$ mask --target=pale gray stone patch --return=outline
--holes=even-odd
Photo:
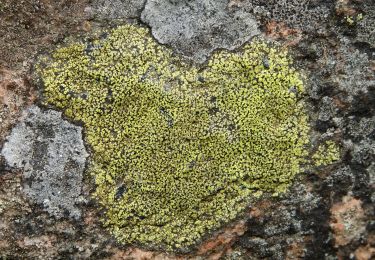
[[[43,110],[36,106],[32,106],[23,113],[22,120],[12,130],[11,134],[8,136],[1,152],[9,166],[22,169],[24,173],[24,193],[32,200],[41,205],[52,215],[58,218],[65,217],[76,219],[81,218],[81,212],[79,205],[83,200],[81,194],[83,173],[85,166],[86,159],[88,156],[82,138],[82,128],[74,125],[63,119],[61,113],[53,110]]]
[[[258,24],[251,13],[239,8],[232,8],[228,6],[229,0],[148,0],[146,4],[141,16],[142,21],[150,26],[154,37],[161,43],[169,45],[176,51],[200,63],[204,62],[214,50],[222,48],[232,50],[238,47],[260,33],[258,29]]]

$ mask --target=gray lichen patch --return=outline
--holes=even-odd
[[[339,49],[339,54],[337,59],[333,61],[336,65],[336,69],[340,69],[340,73],[333,80],[338,83],[338,88],[348,94],[347,100],[351,102],[355,100],[360,96],[364,97],[368,93],[371,99],[372,95],[368,92],[375,84],[375,75],[371,63],[371,61],[366,53],[363,53],[356,49],[350,46],[349,40],[346,38],[341,38],[341,45]]]
[[[81,218],[81,211],[78,206],[79,202],[82,200],[81,193],[82,176],[88,154],[85,149],[82,137],[82,129],[62,119],[61,112],[50,110],[43,111],[38,106],[33,106],[24,112],[23,119],[19,124],[14,127],[11,133],[8,137],[1,152],[9,166],[23,169],[25,178],[24,189],[25,194],[31,199],[36,202],[43,205],[48,212],[58,218],[65,216],[76,219]]]
[[[231,0],[229,5],[242,7],[249,12],[254,14],[259,19],[263,19],[267,21],[273,20],[278,22],[282,22],[290,27],[309,32],[317,32],[324,29],[324,24],[328,21],[332,11],[332,1],[306,0],[240,0],[242,1],[235,0]]]
[[[365,6],[366,13],[363,15],[362,13],[361,16],[363,17],[358,23],[357,30],[357,34],[356,41],[358,42],[362,42],[367,43],[373,47],[375,48],[375,10],[369,6]]]
[[[228,0],[195,0],[191,1],[183,0],[149,0],[146,4],[141,17],[143,22],[147,23],[151,27],[153,36],[162,44],[168,44],[176,50],[184,55],[192,58],[197,62],[204,62],[213,50],[218,48],[233,49],[241,45],[259,33],[258,27],[253,15],[241,9],[228,7]]]

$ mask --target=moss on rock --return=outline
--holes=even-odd
[[[236,53],[221,51],[212,57],[205,68],[197,68],[174,56],[170,50],[154,41],[146,29],[131,25],[125,25],[112,30],[107,38],[86,43],[79,43],[56,50],[51,61],[41,71],[45,87],[44,94],[45,102],[63,110],[68,118],[84,122],[87,143],[92,147],[92,162],[89,169],[97,184],[95,196],[106,210],[105,224],[120,242],[182,250],[199,242],[205,234],[232,220],[246,207],[253,196],[262,192],[283,193],[300,169],[306,154],[305,146],[308,141],[308,124],[302,102],[298,98],[304,91],[303,84],[297,71],[291,67],[287,53],[260,40],[255,40]]]

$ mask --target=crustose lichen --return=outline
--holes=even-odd
[[[334,141],[330,140],[327,141],[319,145],[317,151],[313,154],[312,158],[315,165],[316,166],[325,166],[331,164],[340,159],[340,152],[339,148]]]
[[[106,210],[105,224],[119,241],[173,249],[187,248],[201,240],[204,235],[233,219],[247,206],[253,194],[261,192],[279,193],[285,191],[298,172],[306,154],[304,146],[308,141],[308,125],[302,102],[297,99],[305,91],[299,74],[291,65],[287,53],[260,40],[255,40],[236,53],[222,51],[212,56],[205,68],[197,68],[172,55],[171,50],[157,44],[149,35],[147,29],[131,25],[125,25],[111,31],[108,37],[85,44],[79,43],[56,50],[51,61],[40,71],[45,87],[44,94],[45,102],[63,110],[69,118],[84,122],[86,141],[92,148],[92,162],[89,169],[97,184],[95,196]]]

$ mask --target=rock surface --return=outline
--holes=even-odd
[[[17,73],[13,71],[5,69],[0,67],[0,136],[6,136],[9,132],[12,125],[17,122],[18,117],[20,116],[23,109],[35,101],[36,97],[35,90],[30,83],[28,78]],[[4,142],[3,137],[0,140],[0,146]]]
[[[151,27],[153,36],[161,43],[171,46],[177,51],[187,57],[191,57],[196,62],[204,62],[213,50],[220,48],[231,49],[238,47],[259,33],[257,23],[252,14],[237,8],[228,8],[228,0],[193,0],[193,1],[181,0],[183,1],[167,0],[160,1],[156,0],[147,1],[141,17],[143,22]]]
[[[23,125],[25,129],[34,129],[30,139],[36,148],[36,153],[28,153],[29,147],[22,151],[29,162],[29,170],[13,167],[0,155],[0,258],[13,259],[245,259],[348,259],[368,260],[375,258],[375,126],[375,79],[374,16],[375,4],[373,0],[311,0],[291,1],[242,0],[198,1],[154,0],[138,1],[123,0],[109,1],[65,0],[61,1],[41,0],[20,1],[4,0],[0,4],[0,119],[0,149],[6,141],[12,126],[16,125],[13,131]],[[44,174],[45,170],[37,170],[34,181],[30,177],[35,168],[49,161],[41,149],[40,139],[54,142],[52,137],[43,137],[42,132],[26,124],[28,117],[20,117],[21,111],[39,99],[34,89],[43,87],[32,76],[36,54],[55,49],[68,36],[74,39],[81,39],[81,34],[122,22],[130,17],[133,22],[151,27],[154,36],[159,42],[171,46],[175,52],[201,63],[217,48],[234,49],[258,34],[277,42],[290,51],[298,68],[305,72],[310,121],[313,128],[311,144],[313,150],[327,140],[332,140],[340,146],[340,160],[330,165],[306,168],[287,193],[279,197],[265,197],[246,211],[241,219],[207,238],[206,242],[189,254],[177,255],[118,245],[99,221],[100,214],[97,203],[91,196],[95,188],[92,180],[81,172],[73,176],[63,173],[59,175]],[[52,129],[65,124],[78,129],[60,118]],[[75,179],[72,190],[64,190],[64,184]],[[49,110],[36,113],[45,120]],[[63,197],[51,196],[50,191],[61,192]],[[43,204],[44,199],[50,199],[49,204]],[[65,208],[72,213],[65,215]],[[38,158],[33,161],[33,154]]]
[[[106,19],[108,20],[115,19],[138,18],[145,4],[145,0],[114,0],[110,1],[104,0],[94,0],[89,8],[89,9],[93,16],[102,19]]]
[[[61,112],[57,112],[52,110],[42,111],[38,106],[31,106],[23,116],[25,119],[14,127],[6,141],[1,152],[9,166],[24,170],[25,183],[23,189],[26,195],[33,200],[40,204],[52,215],[58,218],[66,216],[76,219],[81,218],[81,211],[78,205],[83,198],[81,196],[82,174],[85,166],[86,158],[88,155],[83,144],[81,127],[73,125],[61,118]]]

